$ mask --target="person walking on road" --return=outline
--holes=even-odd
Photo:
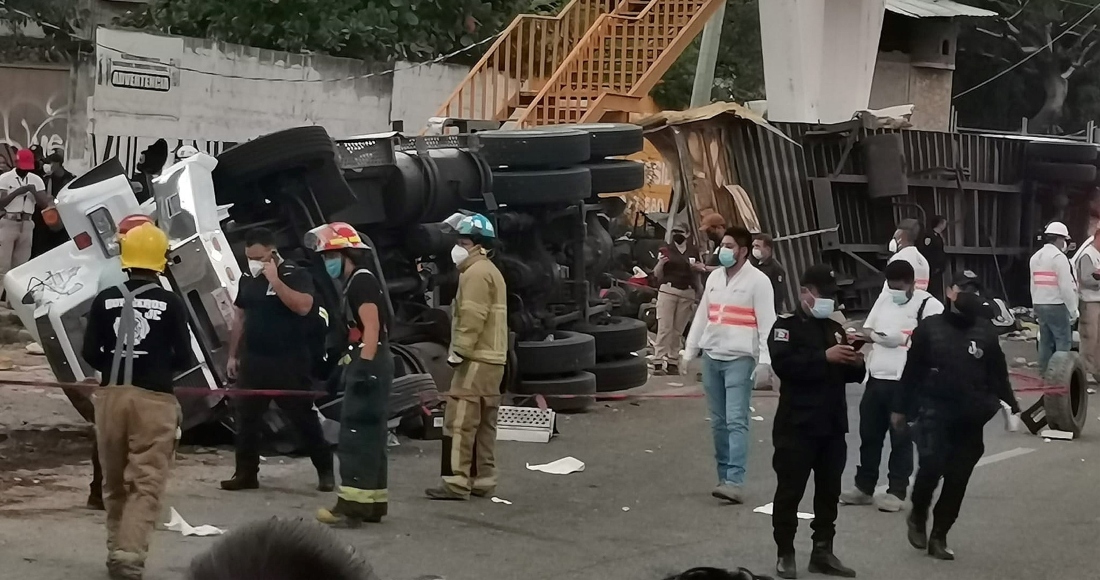
[[[913,444],[906,431],[890,430],[891,410],[906,359],[910,337],[921,320],[943,312],[943,305],[929,293],[915,288],[913,267],[903,259],[887,264],[885,271],[888,288],[888,300],[876,302],[863,325],[873,345],[867,363],[869,377],[859,406],[860,461],[855,478],[855,487],[841,494],[841,503],[849,505],[869,505],[873,503],[883,512],[899,512],[906,499],[913,468]],[[888,433],[890,437],[888,488],[884,494],[875,495],[878,479],[884,439]]]
[[[1064,252],[1070,238],[1068,229],[1062,222],[1051,222],[1044,230],[1046,244],[1030,258],[1030,270],[1031,278],[1030,289],[1033,307],[1039,327],[1038,353],[1040,372],[1045,373],[1050,359],[1055,352],[1072,350],[1072,322],[1078,318],[1077,284],[1068,258]]]
[[[321,339],[314,330],[319,314],[315,303],[313,279],[308,272],[281,258],[277,250],[274,233],[264,228],[255,228],[246,233],[245,250],[250,276],[242,280],[236,297],[234,322],[231,332],[227,373],[240,390],[281,390],[310,391],[312,386],[312,370],[318,345],[309,344],[310,339]],[[333,456],[323,432],[312,398],[297,396],[269,397],[243,396],[236,399],[236,467],[232,478],[221,482],[221,488],[230,491],[257,489],[263,419],[273,400],[299,432],[318,475],[318,491],[330,492],[335,488]]]
[[[893,405],[892,422],[894,429],[912,429],[919,456],[919,467],[912,489],[912,510],[907,521],[908,539],[912,546],[942,560],[954,560],[954,554],[947,544],[947,535],[957,518],[972,471],[984,452],[983,427],[1000,411],[1002,401],[1018,416],[1020,409],[1011,387],[1006,360],[991,320],[1000,311],[985,295],[982,285],[975,274],[968,270],[957,274],[946,294],[948,303],[946,312],[924,319],[914,330],[905,366]],[[943,485],[934,512],[934,519],[930,536],[926,527],[932,498],[942,479]]]
[[[1094,234],[1081,249],[1075,260],[1076,276],[1079,285],[1080,337],[1080,349],[1093,382],[1100,374],[1100,238]]]
[[[773,427],[773,465],[777,478],[773,509],[773,536],[777,546],[776,574],[783,579],[798,578],[794,545],[798,524],[797,514],[811,471],[814,475],[815,493],[814,498],[813,543],[809,572],[841,577],[855,577],[856,573],[842,564],[833,551],[838,504],[847,450],[845,438],[848,428],[845,384],[862,381],[866,371],[863,355],[850,345],[844,327],[829,317],[834,312],[837,287],[834,273],[828,265],[814,265],[802,275],[799,309],[793,314],[780,317],[767,337],[775,371],[780,380],[780,396]]]
[[[671,243],[661,247],[660,254],[654,273],[659,285],[656,308],[657,324],[658,329],[654,351],[654,373],[658,375],[667,374],[680,374],[677,366],[684,332],[692,318],[697,296],[698,272],[702,265],[697,263],[698,250],[687,238],[686,229],[683,225],[675,225],[671,231]]]
[[[27,262],[31,257],[34,226],[33,218],[40,197],[47,195],[44,181],[34,172],[36,165],[34,153],[28,149],[20,149],[16,155],[16,167],[0,175],[0,244],[0,281],[8,271]]]
[[[719,482],[712,494],[715,498],[742,504],[749,443],[749,406],[755,379],[770,381],[771,370],[767,344],[767,334],[776,319],[772,286],[767,276],[750,264],[748,259],[753,237],[744,227],[732,227],[727,232],[717,253],[721,266],[709,275],[688,337],[683,359],[684,365],[701,353],[703,366],[703,386],[707,396]]]
[[[772,283],[775,296],[775,309],[778,314],[786,311],[786,297],[787,293],[785,287],[786,275],[784,266],[774,257],[773,239],[769,234],[759,233],[754,236],[752,255],[753,259],[753,265],[766,274]]]
[[[387,441],[388,401],[396,367],[389,345],[390,311],[383,286],[374,272],[363,266],[371,249],[352,226],[340,221],[311,229],[305,236],[305,245],[322,255],[326,271],[333,279],[341,282],[344,288],[342,309],[349,326],[349,342],[358,346],[344,370],[342,380],[343,391],[338,452],[340,477],[337,500],[334,508],[318,510],[317,521],[333,526],[356,527],[364,522],[379,523],[388,512],[388,484]]]
[[[458,239],[451,256],[459,272],[459,283],[454,305],[451,346],[448,361],[455,369],[450,389],[445,396],[446,404],[443,429],[442,486],[426,490],[426,495],[433,500],[467,500],[471,494],[482,497],[492,494],[497,486],[497,470],[495,462],[497,415],[501,399],[501,389],[508,348],[507,305],[507,288],[501,272],[488,258],[487,251],[495,236],[495,228],[485,216],[476,214],[462,218],[457,225]]]
[[[195,365],[184,304],[177,295],[161,286],[159,275],[165,270],[168,241],[166,234],[152,224],[142,224],[120,238],[121,266],[130,273],[128,282],[101,291],[91,303],[82,351],[83,358],[101,374],[101,388],[94,396],[97,443],[103,474],[103,498],[107,514],[108,571],[112,579],[135,580],[142,578],[151,535],[158,516],[180,433],[181,409],[173,393],[173,376]]]

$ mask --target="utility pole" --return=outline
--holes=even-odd
[[[694,81],[690,104],[692,108],[703,106],[710,103],[714,80],[714,76],[727,1],[723,0],[717,10],[704,27]]]

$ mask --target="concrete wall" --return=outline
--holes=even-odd
[[[7,170],[14,158],[15,148],[38,147],[45,156],[57,149],[65,149],[69,108],[69,70],[64,67],[48,65],[36,65],[14,66],[0,66],[0,145],[0,170]]]
[[[88,103],[85,137],[72,136],[70,159],[83,158],[87,167],[116,155],[130,169],[142,150],[158,139],[165,139],[171,151],[186,143],[215,154],[227,145],[286,128],[304,125],[322,125],[336,138],[388,131],[392,120],[404,120],[406,133],[417,133],[466,75],[466,68],[450,65],[415,65],[397,62],[396,72],[350,59],[294,54],[202,40],[99,28],[95,60],[78,65],[74,102]]]

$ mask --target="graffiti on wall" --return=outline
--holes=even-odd
[[[64,69],[0,66],[0,144],[6,145],[0,153],[0,164],[10,168],[9,153],[18,148],[35,148],[43,155],[64,149],[67,131],[69,104],[68,99],[69,71]]]

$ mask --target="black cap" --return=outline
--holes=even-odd
[[[810,266],[803,274],[800,280],[800,284],[804,287],[809,287],[811,286],[817,290],[819,295],[823,297],[831,297],[835,295],[838,290],[834,271],[829,265],[819,265]]]
[[[976,273],[971,270],[962,270],[956,272],[951,279],[952,286],[958,286],[960,291],[969,292],[973,292],[979,294],[984,294],[984,286]]]

